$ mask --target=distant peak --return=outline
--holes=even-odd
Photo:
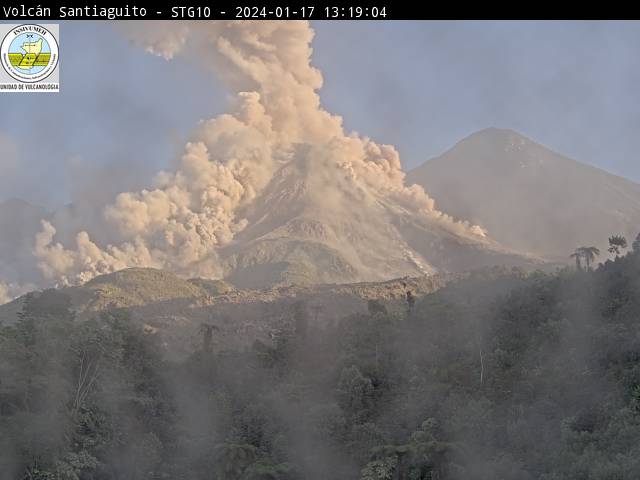
[[[473,133],[459,141],[450,151],[460,155],[468,160],[473,159],[476,161],[495,159],[497,157],[501,157],[506,153],[516,153],[522,151],[531,151],[531,148],[538,152],[542,146],[519,132],[509,129],[490,127]]]
[[[489,139],[493,141],[497,141],[508,142],[516,140],[534,143],[531,139],[520,133],[514,130],[510,129],[494,127],[489,127],[475,132],[460,141],[459,144],[469,140],[484,139]]]

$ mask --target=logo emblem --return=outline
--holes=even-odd
[[[40,82],[48,77],[56,68],[59,58],[57,38],[47,29],[38,25],[20,25],[11,29],[4,38],[0,46],[0,60],[5,71],[14,79],[24,83],[33,83]]]

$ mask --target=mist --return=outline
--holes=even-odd
[[[88,478],[125,478],[314,479],[337,478],[366,480],[391,478],[448,479],[612,478],[631,479],[637,477],[638,397],[636,314],[638,310],[638,250],[589,270],[564,269],[551,274],[504,268],[485,269],[450,280],[424,296],[413,282],[400,282],[392,297],[382,284],[368,289],[369,300],[354,297],[356,312],[348,314],[339,295],[312,290],[276,299],[251,312],[241,304],[201,306],[201,322],[163,324],[132,309],[111,307],[74,321],[70,298],[84,299],[72,290],[50,290],[24,298],[20,312],[0,330],[3,388],[0,404],[4,446],[0,459],[4,478],[18,478],[19,472]],[[177,348],[188,326],[191,335],[189,346]],[[336,301],[344,306],[331,311]]]
[[[385,35],[366,41],[367,24],[311,24],[307,22],[127,22],[92,37],[88,47],[115,63],[121,53],[134,78],[150,87],[93,79],[94,101],[57,121],[16,119],[18,129],[53,124],[41,143],[26,145],[8,124],[0,128],[0,480],[327,480],[636,480],[640,475],[640,184],[563,155],[560,151],[634,178],[635,167],[622,161],[635,143],[631,108],[637,91],[629,92],[626,78],[639,62],[630,58],[637,25],[581,23],[473,23],[378,24]],[[601,142],[594,132],[599,124],[584,113],[620,114]],[[597,45],[608,38],[618,48],[609,56]],[[161,93],[167,75],[183,88]],[[503,128],[487,128],[486,121],[511,122]],[[91,126],[86,112],[101,118]],[[612,159],[597,161],[608,150]]]

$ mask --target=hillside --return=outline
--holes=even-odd
[[[427,162],[408,173],[408,182],[420,184],[433,196],[439,208],[459,218],[467,219],[486,228],[489,236],[517,251],[533,253],[550,260],[568,261],[568,255],[579,245],[595,245],[605,252],[608,235],[619,233],[633,239],[640,229],[640,185],[563,156],[511,130],[492,128],[475,133],[464,139],[442,155]]]
[[[215,325],[219,330],[217,349],[250,345],[256,339],[270,341],[270,336],[291,318],[294,303],[303,303],[316,322],[329,324],[348,314],[367,311],[367,302],[372,299],[384,300],[391,311],[403,311],[406,307],[406,294],[408,290],[417,298],[434,291],[453,281],[475,275],[490,275],[491,270],[462,274],[447,274],[396,279],[383,282],[313,285],[291,285],[257,290],[239,289],[226,282],[201,279],[183,279],[169,272],[147,268],[132,268],[94,278],[82,286],[62,288],[58,291],[68,297],[77,318],[85,321],[108,311],[126,312],[138,327],[161,337],[171,354],[181,356],[189,352],[198,341],[199,331],[203,324]],[[32,296],[37,297],[43,293],[36,292],[22,297],[0,307],[0,324],[14,324],[26,300]]]
[[[194,332],[196,342],[180,358],[168,354],[167,343],[174,340],[132,321],[133,310],[116,309],[78,323],[67,290],[50,290],[24,298],[20,317],[13,324],[0,326],[0,471],[7,478],[125,478],[135,480],[163,478],[246,480],[375,480],[390,479],[491,480],[636,479],[640,477],[640,323],[640,251],[633,252],[590,271],[564,270],[551,274],[496,270],[460,279],[397,309],[392,300],[406,291],[402,281],[376,285],[328,286],[327,297],[339,304],[342,288],[364,295],[388,293],[357,312],[319,321],[314,311],[291,302],[272,325],[266,303],[262,324],[278,326],[247,344],[226,343],[229,325],[238,328],[238,335],[252,336],[241,310],[223,322],[213,319]],[[143,298],[194,298],[193,285],[161,272],[134,270],[99,279],[84,288],[123,300],[124,287],[151,283],[130,295],[133,304]]]

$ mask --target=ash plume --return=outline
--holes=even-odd
[[[341,118],[322,109],[318,92],[322,85],[322,75],[311,63],[313,31],[307,22],[235,22],[139,24],[124,30],[135,44],[169,60],[179,55],[203,62],[220,77],[234,95],[230,112],[199,123],[174,170],[158,173],[149,189],[121,193],[99,212],[106,228],[68,230],[69,223],[44,220],[35,240],[34,252],[40,269],[47,281],[65,284],[83,282],[97,275],[135,266],[163,268],[188,276],[219,277],[223,275],[217,252],[219,248],[229,244],[249,223],[245,213],[278,172],[287,167],[304,166],[322,181],[314,182],[318,201],[331,204],[332,198],[358,195],[373,204],[390,204],[424,218],[455,234],[481,242],[485,233],[480,227],[458,222],[435,208],[433,200],[417,185],[406,187],[398,153],[392,146],[378,144],[356,133],[345,133]]]

